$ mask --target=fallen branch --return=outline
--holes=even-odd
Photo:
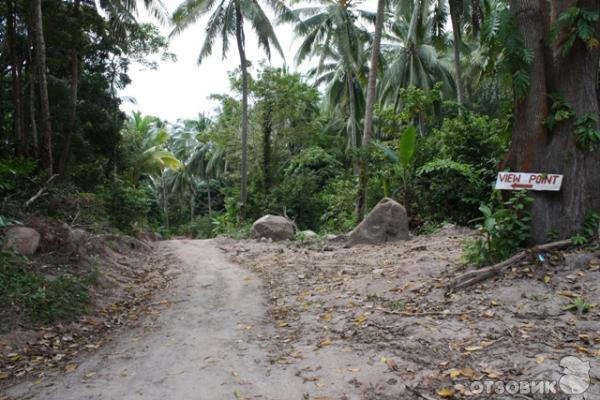
[[[451,281],[446,287],[450,290],[454,290],[464,288],[492,277],[500,273],[518,263],[530,255],[544,251],[549,251],[569,247],[567,246],[573,245],[571,239],[567,239],[536,246],[518,253],[506,260],[489,267],[467,272],[458,276]]]
[[[49,187],[52,181],[58,176],[60,176],[58,174],[54,174],[47,180],[43,187],[39,189],[37,193],[28,200],[25,202],[24,207],[26,208],[31,205],[34,201],[44,194],[44,193]]]

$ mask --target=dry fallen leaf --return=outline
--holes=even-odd
[[[66,365],[65,370],[66,373],[70,373],[74,371],[78,368],[78,364],[76,363],[70,363]]]
[[[398,370],[398,366],[396,362],[395,361],[391,359],[387,359],[385,362],[389,369],[389,370],[393,371],[397,371]]]
[[[0,372],[0,380],[8,379],[10,375],[9,374],[8,372]]]
[[[331,345],[333,342],[329,339],[324,339],[316,346],[319,347],[319,348]]]
[[[454,396],[454,389],[452,388],[443,388],[437,392],[438,395],[443,398],[449,398]]]
[[[323,318],[323,320],[327,321],[331,321],[332,319],[332,315],[331,313],[328,313],[324,314],[322,318]]]
[[[545,357],[541,355],[537,355],[536,358],[536,362],[539,366],[540,365],[544,362],[545,358]]]
[[[483,346],[468,346],[463,349],[467,352],[471,352],[478,351],[483,349]]]

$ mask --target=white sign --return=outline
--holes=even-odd
[[[502,190],[518,190],[523,189],[541,191],[559,191],[562,185],[563,175],[556,174],[538,173],[501,172],[499,172],[498,175],[495,188]]]

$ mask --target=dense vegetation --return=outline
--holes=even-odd
[[[565,173],[566,181],[562,196],[533,195],[534,241],[544,241],[554,232],[565,238],[581,230],[587,214],[599,209],[597,72],[600,11],[596,3],[581,0],[567,10],[557,1],[549,17],[540,2],[493,0],[418,0],[378,2],[378,14],[362,10],[356,2],[324,1],[305,7],[277,1],[269,3],[278,23],[291,23],[302,41],[295,61],[300,64],[312,60],[312,68],[306,76],[271,66],[262,58],[282,49],[269,18],[258,2],[242,0],[187,0],[169,17],[158,1],[141,1],[157,18],[157,23],[172,24],[174,36],[205,15],[209,15],[199,62],[212,55],[217,45],[226,57],[234,39],[241,67],[231,72],[228,92],[212,95],[221,105],[214,115],[199,114],[197,119],[169,122],[137,113],[125,116],[117,91],[129,83],[127,72],[131,62],[146,62],[151,53],[174,59],[155,26],[136,22],[136,1],[8,1],[0,5],[2,52],[0,58],[0,192],[5,199],[0,212],[4,224],[23,217],[23,203],[55,174],[51,195],[35,201],[37,211],[60,218],[76,218],[90,229],[105,229],[110,225],[130,234],[153,229],[167,236],[183,234],[206,238],[221,233],[243,232],[248,223],[267,212],[289,216],[302,228],[325,232],[347,231],[383,196],[395,198],[406,206],[413,227],[425,232],[442,222],[473,224],[482,203],[502,207],[507,200],[491,191],[498,168]],[[245,29],[253,29],[264,54],[246,54]],[[557,75],[588,90],[578,92],[554,79]],[[561,216],[558,222],[549,220],[548,209]],[[586,60],[587,70],[577,68],[574,60]],[[529,237],[520,233],[511,250]],[[556,59],[555,65],[543,65],[549,54]],[[534,25],[522,19],[533,14]],[[580,92],[594,95],[582,101]]]

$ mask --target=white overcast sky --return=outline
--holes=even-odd
[[[233,70],[240,64],[234,37],[232,39],[227,59],[221,59],[220,42],[216,43],[211,56],[198,66],[197,57],[203,42],[206,16],[179,36],[173,38],[170,42],[170,51],[177,55],[177,62],[159,62],[157,70],[148,70],[132,64],[129,74],[133,82],[121,92],[121,97],[129,96],[136,100],[135,104],[125,101],[122,107],[126,112],[139,110],[144,114],[153,115],[172,122],[180,118],[194,118],[199,112],[212,113],[218,104],[208,98],[212,94],[229,92],[228,72]],[[296,40],[290,25],[274,26],[288,66],[292,71],[307,68],[295,67],[294,58],[300,40]],[[255,65],[266,57],[263,51],[258,49],[255,37],[247,25],[246,32],[246,44],[248,59]],[[272,51],[271,65],[279,67],[285,63],[276,51]],[[183,0],[162,0],[171,13]],[[140,20],[144,22],[154,22],[144,11],[140,3]],[[375,0],[366,0],[361,7],[375,10]],[[166,37],[170,33],[171,27],[159,27]]]
[[[135,104],[124,101],[122,108],[126,111],[138,110],[145,114],[153,115],[173,122],[180,118],[193,118],[200,112],[212,113],[218,104],[208,98],[212,94],[229,92],[228,72],[233,70],[240,64],[234,37],[232,39],[227,59],[222,59],[220,41],[215,44],[211,57],[205,59],[201,65],[197,66],[197,58],[203,42],[205,22],[207,18],[203,18],[179,36],[170,40],[170,51],[177,55],[177,62],[159,62],[158,69],[154,70],[145,69],[137,65],[132,65],[129,74],[133,82],[121,92],[121,96],[129,96],[137,100]],[[285,53],[287,64],[294,70],[294,57],[296,45],[291,26],[281,25],[275,27],[281,46]],[[255,65],[266,57],[264,51],[258,49],[254,35],[250,32],[246,32],[246,43],[248,58]],[[279,67],[284,64],[283,59],[274,51],[271,58],[271,65]],[[170,13],[180,4],[182,0],[163,0]],[[141,9],[139,20],[146,22],[155,22]],[[163,34],[168,37],[171,27],[160,27]]]

